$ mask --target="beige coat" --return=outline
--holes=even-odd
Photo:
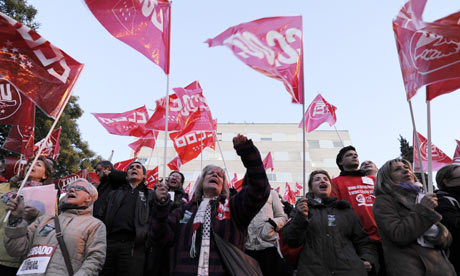
[[[279,237],[277,232],[287,223],[287,217],[283,210],[283,206],[276,191],[271,190],[270,195],[265,204],[253,219],[248,227],[248,236],[244,247],[249,250],[262,250],[270,247],[274,247],[277,245],[277,241]],[[277,226],[276,230],[268,221],[269,217],[273,220]]]
[[[106,232],[105,225],[99,220],[91,216],[91,208],[83,210],[70,209],[64,212],[59,215],[60,224],[66,246],[68,250],[75,276],[93,275],[97,275],[104,265],[106,254]],[[55,226],[53,217],[46,215],[38,217],[29,227],[24,220],[15,227],[11,227],[7,226],[5,230],[5,246],[9,254],[13,256],[22,256],[26,255],[31,247],[38,244],[56,246],[56,249],[47,268],[46,273],[41,275],[68,275],[64,259],[56,237]],[[40,232],[47,225],[46,229],[53,229],[49,232],[45,231]]]

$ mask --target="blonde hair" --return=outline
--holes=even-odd
[[[203,183],[206,175],[211,169],[215,168],[219,168],[223,171],[223,169],[215,165],[206,165],[208,166],[204,167],[199,180],[196,186],[194,197],[196,200],[200,200],[202,197],[204,193],[203,188]],[[227,183],[228,183],[225,172],[223,172],[223,185],[220,195],[227,197],[229,197],[230,193]]]
[[[374,187],[374,195],[391,194],[393,189],[393,185],[399,185],[391,178],[392,168],[393,164],[401,162],[408,166],[409,170],[414,175],[414,179],[417,183],[418,179],[414,173],[411,165],[409,161],[400,158],[396,158],[388,161],[379,169],[377,175],[376,179],[376,183]]]

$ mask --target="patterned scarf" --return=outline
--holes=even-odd
[[[190,251],[190,257],[195,258],[197,254],[196,249],[196,240],[197,230],[202,224],[202,234],[200,250],[197,276],[208,276],[209,274],[208,268],[209,268],[210,243],[211,223],[211,206],[210,201],[214,198],[203,198],[202,202],[201,202],[193,222],[193,228],[192,245]]]

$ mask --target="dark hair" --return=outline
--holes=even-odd
[[[146,173],[146,169],[144,165],[140,162],[139,161],[135,161],[131,163],[130,163],[128,167],[129,170],[129,168],[132,164],[137,163],[141,165],[143,170],[144,176]]]
[[[184,173],[182,173],[178,171],[174,171],[170,172],[169,176],[170,176],[174,173],[176,173],[180,175],[181,177],[181,184],[184,184],[185,180],[185,178],[183,174]]]
[[[318,174],[322,174],[326,175],[329,180],[330,183],[331,181],[331,180],[330,176],[328,172],[324,170],[316,170],[312,172],[311,171],[308,182],[308,186],[309,190],[312,190],[312,184],[314,176]]]
[[[437,173],[436,176],[436,181],[437,185],[440,190],[444,190],[446,188],[445,185],[444,180],[448,180],[452,178],[453,171],[457,168],[460,167],[460,165],[456,164],[451,164],[441,168]]]
[[[342,162],[343,157],[345,154],[347,152],[351,150],[355,151],[356,153],[356,149],[353,146],[349,145],[350,146],[343,147],[339,152],[337,155],[336,159],[336,163],[341,171],[343,171],[343,166],[338,163]]]
[[[53,173],[52,171],[53,169],[51,165],[47,160],[45,157],[41,156],[39,158],[38,156],[37,162],[40,161],[41,161],[44,163],[45,167],[45,173],[46,179],[42,179],[41,182],[46,185],[47,184],[51,184],[53,181],[52,175]],[[34,159],[34,157],[31,157],[28,161],[26,165],[26,166],[32,163]],[[26,172],[24,169],[22,177],[23,179],[26,173]]]
[[[113,169],[113,165],[110,161],[106,160],[101,160],[103,161],[99,161],[94,167],[95,171],[97,169],[95,168],[99,165],[103,167],[104,168],[110,168],[111,171]]]

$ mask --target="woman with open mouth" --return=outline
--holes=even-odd
[[[298,257],[297,276],[312,275],[361,275],[366,276],[368,272],[372,271],[377,260],[377,252],[367,233],[362,228],[358,217],[347,201],[339,200],[334,197],[329,197],[331,193],[331,178],[325,170],[318,170],[311,173],[308,183],[309,191],[304,198],[297,201],[293,218],[283,229],[283,239],[291,248],[297,248],[303,245]]]
[[[225,260],[219,252],[218,241],[224,240],[238,247],[240,251],[244,250],[245,237],[249,223],[264,205],[270,193],[270,187],[260,154],[252,142],[242,135],[238,134],[233,140],[234,147],[247,170],[244,179],[244,188],[235,195],[230,197],[226,174],[222,168],[214,165],[208,165],[203,170],[191,201],[169,213],[169,206],[173,203],[168,195],[168,188],[163,182],[155,191],[155,196],[152,212],[152,223],[150,231],[151,237],[156,244],[171,247],[170,253],[170,275],[208,275],[219,276],[230,275],[229,268],[225,266]]]

